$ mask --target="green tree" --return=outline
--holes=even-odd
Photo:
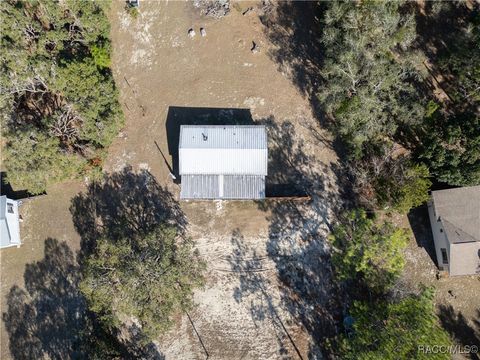
[[[440,181],[453,185],[466,186],[480,184],[480,116],[466,111],[464,112],[450,115],[442,113],[438,108],[426,120],[421,132],[421,143],[418,148],[418,156],[419,160],[424,162],[429,168],[431,173]]]
[[[371,304],[359,302],[354,303],[351,309],[351,315],[354,320],[351,336],[342,336],[336,348],[339,358],[347,360],[376,359],[380,360],[413,359],[437,360],[450,359],[449,353],[429,353],[420,349],[435,346],[451,346],[452,342],[447,333],[439,325],[434,306],[432,289],[425,289],[419,296],[411,295],[399,301],[392,302],[381,300]]]
[[[431,185],[429,169],[423,164],[417,164],[411,160],[410,155],[395,155],[394,147],[389,146],[385,146],[373,150],[373,154],[369,153],[361,160],[357,161],[350,165],[350,170],[353,174],[355,178],[355,187],[363,203],[372,208],[381,208],[385,209],[390,208],[402,213],[407,213],[411,208],[419,206],[424,203],[429,199],[429,190]]]
[[[175,228],[167,225],[160,225],[146,235],[140,235],[115,241],[104,238],[98,240],[96,251],[86,260],[83,280],[80,287],[88,302],[90,310],[94,311],[108,328],[119,327],[128,318],[139,320],[144,334],[149,338],[153,338],[165,331],[172,325],[172,317],[180,312],[191,308],[193,288],[203,285],[203,270],[205,265],[196,252],[192,252],[191,241],[179,239]]]
[[[109,23],[104,11],[109,7],[107,1],[68,0],[60,2],[50,0],[26,1],[10,0],[0,2],[1,25],[0,40],[0,62],[2,70],[0,75],[2,130],[8,154],[5,158],[6,173],[14,187],[26,187],[32,192],[42,192],[48,184],[84,174],[88,167],[78,166],[78,162],[100,164],[102,157],[123,123],[123,117],[112,74],[109,69],[110,57]],[[33,140],[41,137],[47,142],[50,152],[43,151],[38,154],[20,150],[21,144],[33,132]],[[32,163],[39,180],[35,180],[29,174]],[[73,161],[72,166],[65,166],[62,161],[66,159]],[[59,162],[56,166],[52,154],[58,157]],[[54,176],[43,171],[54,171]],[[17,158],[13,154],[21,156]]]
[[[330,237],[333,247],[332,261],[337,275],[340,280],[355,280],[361,282],[375,292],[381,292],[389,288],[401,273],[405,263],[403,253],[408,241],[405,231],[401,229],[395,229],[392,224],[386,222],[378,223],[368,218],[366,212],[362,209],[357,209],[343,215],[340,224],[335,227]]]
[[[370,142],[377,143],[393,137],[399,126],[409,126],[419,123],[423,118],[424,106],[415,85],[422,78],[415,67],[415,57],[409,48],[416,36],[414,16],[405,9],[401,9],[403,2],[387,2],[366,1],[362,2],[329,2],[325,14],[322,39],[325,49],[325,60],[322,72],[324,83],[318,95],[328,114],[334,119],[336,131],[350,147],[352,156],[357,159],[362,157],[364,144]]]
[[[76,174],[81,173],[86,164],[85,160],[75,154],[68,154],[59,148],[59,141],[57,138],[48,136],[33,129],[29,132],[16,132],[16,141],[10,143],[5,149],[4,155],[7,174],[7,181],[16,184],[21,188],[27,188],[34,194],[43,192],[48,184],[64,180],[69,178]]]

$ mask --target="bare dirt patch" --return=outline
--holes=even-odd
[[[118,3],[112,10],[114,57],[114,71],[127,119],[126,127],[111,149],[106,169],[118,170],[127,165],[148,167],[158,180],[177,195],[179,187],[171,181],[169,173],[174,167],[169,150],[169,134],[166,125],[167,117],[181,121],[183,115],[175,116],[171,113],[184,112],[203,121],[215,121],[212,116],[225,116],[225,121],[235,121],[236,112],[230,109],[247,109],[253,122],[267,124],[269,128],[270,155],[269,180],[275,183],[295,183],[313,195],[313,201],[309,203],[198,202],[181,204],[189,223],[188,231],[208,264],[206,288],[195,293],[196,310],[179,318],[178,326],[158,341],[159,350],[168,358],[198,359],[208,355],[212,358],[276,359],[321,356],[321,351],[313,345],[331,332],[334,315],[331,311],[332,287],[325,238],[332,215],[331,209],[336,203],[336,156],[333,150],[313,134],[320,135],[323,140],[328,138],[313,116],[309,102],[271,58],[271,46],[258,16],[259,4],[239,2],[228,15],[218,20],[200,16],[190,3],[153,3],[143,2],[138,19],[131,19]],[[251,52],[252,41],[258,45],[258,52]],[[192,38],[187,34],[191,28],[197,33]],[[200,28],[205,28],[206,36],[200,36]],[[211,108],[211,112],[198,110],[203,107]]]
[[[26,282],[33,279],[27,279],[23,276],[31,277],[26,272],[27,267],[44,258],[45,243],[48,238],[53,239],[59,243],[64,243],[66,248],[70,248],[72,260],[74,260],[74,252],[80,248],[80,237],[74,228],[71,215],[69,210],[70,200],[73,196],[84,188],[82,183],[76,182],[68,182],[48,189],[48,195],[41,196],[24,201],[19,210],[23,218],[20,229],[22,244],[20,248],[9,248],[0,250],[1,282],[1,290],[0,307],[2,314],[9,313],[9,309],[6,297],[14,287],[24,288]],[[15,355],[10,353],[9,346],[9,336],[23,337],[23,343],[28,347],[28,334],[13,334],[8,332],[2,320],[1,331],[1,359],[7,359]],[[28,319],[20,317],[21,314],[16,314],[18,323],[23,322],[26,327],[34,328],[40,324],[29,324]],[[44,282],[44,287],[47,288],[49,279],[41,278],[39,282]],[[22,349],[17,349],[15,354],[22,353]],[[15,306],[21,306],[22,302],[16,302]],[[59,326],[61,320],[57,319]],[[25,354],[30,353],[25,349]]]

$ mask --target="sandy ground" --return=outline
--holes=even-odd
[[[0,250],[1,282],[1,289],[0,308],[3,316],[9,310],[6,300],[6,296],[15,285],[23,288],[25,283],[24,274],[27,265],[32,264],[44,258],[44,246],[46,238],[51,238],[65,243],[74,251],[79,249],[80,237],[75,230],[69,209],[71,198],[84,189],[83,184],[76,182],[60,184],[48,190],[48,195],[26,200],[20,208],[20,212],[24,220],[21,224],[20,229],[23,246],[4,249]],[[7,359],[11,357],[9,350],[9,334],[6,330],[4,321],[1,325],[0,350],[0,359]]]
[[[254,122],[270,124],[270,178],[300,184],[308,189],[313,198],[310,203],[280,202],[255,203],[245,202],[205,202],[180,204],[189,222],[187,229],[207,263],[207,285],[195,292],[196,310],[179,316],[176,327],[156,342],[159,352],[167,359],[212,359],[238,359],[321,358],[321,351],[314,343],[320,344],[331,333],[338,318],[335,287],[331,280],[326,237],[338,199],[337,183],[340,176],[335,152],[322,140],[329,139],[312,115],[309,102],[269,56],[272,46],[266,38],[256,10],[242,16],[242,11],[255,3],[242,2],[227,17],[217,20],[201,17],[190,3],[142,1],[139,17],[135,20],[124,11],[122,1],[114,2],[111,12],[113,49],[113,70],[126,118],[126,125],[110,149],[105,168],[108,172],[119,171],[130,165],[134,171],[147,170],[177,197],[180,188],[172,182],[168,172],[172,162],[166,123],[179,111],[202,107],[214,108],[213,116],[236,116],[230,109],[248,109]],[[42,259],[45,239],[51,237],[65,242],[75,253],[80,247],[80,237],[73,226],[70,212],[71,198],[86,190],[81,182],[71,182],[50,188],[47,196],[29,201],[22,208],[23,222],[21,228],[24,244],[21,249],[1,250],[2,314],[8,310],[4,299],[14,284],[22,286],[25,266]],[[470,318],[474,316],[474,306],[464,306],[462,302],[476,302],[478,279],[466,280],[468,291],[458,292],[457,299],[444,293],[458,282],[448,278],[436,282],[446,284],[438,294],[439,301],[448,301]],[[412,282],[422,279],[434,282],[435,272],[420,248],[412,246],[407,254]],[[11,358],[8,346],[9,335],[2,321],[1,336],[1,359]],[[251,53],[252,40],[260,46],[260,53]],[[191,27],[197,32],[194,38],[188,37],[187,32]],[[200,27],[206,28],[206,37],[200,36]]]
[[[316,126],[308,103],[268,56],[269,46],[256,12],[244,16],[236,10],[221,20],[201,18],[189,3],[170,2],[161,4],[144,2],[138,19],[132,20],[119,5],[112,11],[115,74],[122,96],[128,121],[123,136],[114,145],[106,169],[117,170],[128,163],[148,168],[160,182],[169,180],[168,169],[155,145],[155,140],[164,154],[168,154],[168,144],[165,123],[171,107],[248,108],[254,121],[263,122],[270,118],[278,126],[287,122],[291,124],[291,141],[298,146],[300,138],[303,153],[316,154],[318,166],[325,165],[320,178],[332,176],[329,163],[337,161],[335,154],[312,137],[306,129],[310,126]],[[304,248],[318,242],[316,249],[318,258],[322,254],[325,234],[305,243],[289,234],[273,234],[272,219],[275,206],[263,211],[256,203],[216,203],[185,204],[183,208],[190,223],[190,233],[208,264],[206,288],[194,294],[198,307],[190,316],[197,331],[197,336],[187,315],[182,317],[177,327],[160,340],[159,350],[168,358],[199,359],[208,355],[214,359],[266,359],[306,357],[312,347],[312,340],[301,321],[291,310],[285,299],[287,292],[278,274],[279,268],[304,252]],[[260,46],[260,52],[255,54],[250,51],[253,40]],[[188,28],[193,28],[197,34],[193,39],[187,36]],[[200,37],[200,27],[205,28],[207,35]],[[302,208],[304,212],[312,212],[310,205]],[[175,185],[169,185],[171,191],[179,192]],[[245,8],[251,5],[245,2],[240,5]],[[303,223],[298,233],[304,232]],[[329,209],[323,209],[326,218]],[[289,154],[294,161],[295,154]],[[318,224],[326,223],[324,218]],[[317,229],[308,231],[319,233]]]

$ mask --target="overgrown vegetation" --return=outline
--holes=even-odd
[[[415,38],[415,23],[413,15],[408,13],[401,14],[399,10],[401,2],[364,2],[360,4],[353,2],[331,2],[326,10],[324,20],[325,29],[322,39],[325,50],[325,61],[322,73],[325,83],[320,89],[319,96],[327,111],[334,118],[336,131],[346,142],[350,148],[352,157],[358,159],[365,155],[367,144],[381,143],[395,134],[399,126],[408,126],[419,124],[425,111],[414,85],[421,77],[414,65],[412,54],[408,51]]]
[[[123,122],[123,116],[117,99],[118,95],[110,69],[110,55],[109,24],[105,14],[107,2],[100,2],[69,0],[59,3],[50,0],[32,1],[9,0],[0,3],[0,10],[2,14],[1,55],[2,68],[0,82],[2,94],[0,105],[2,112],[2,131],[6,141],[4,159],[8,180],[16,188],[27,189],[33,193],[42,193],[49,184],[86,174],[101,166],[104,150],[112,142]]]
[[[480,94],[480,66],[476,60],[480,55],[480,11],[477,5],[460,26],[446,36],[447,47],[438,49],[436,58],[432,59],[436,70],[446,79],[444,85],[454,102],[440,103],[427,86],[428,74],[423,64],[425,56],[418,48],[414,7],[410,2],[329,2],[324,12],[322,42],[324,46],[325,57],[321,74],[324,81],[318,89],[318,97],[334,125],[333,129],[346,145],[351,169],[355,179],[355,185],[363,204],[374,209],[389,207],[405,213],[427,200],[430,178],[452,185],[480,185],[480,129],[479,122]],[[447,16],[453,8],[467,6],[461,3],[450,2],[436,6],[436,16]]]
[[[341,219],[340,224],[336,226],[330,238],[334,247],[332,259],[339,280],[349,280],[362,285],[378,294],[387,290],[399,276],[404,266],[403,252],[408,242],[407,233],[401,229],[397,229],[390,223],[386,222],[378,223],[373,219],[369,219],[364,209],[356,209],[344,215]]]
[[[106,238],[98,239],[95,252],[87,259],[84,269],[84,278],[79,287],[86,297],[90,309],[98,315],[103,324],[112,329],[120,328],[127,320],[132,318],[138,322],[147,339],[153,339],[171,327],[174,314],[191,309],[193,288],[203,285],[203,263],[196,252],[192,252],[192,242],[178,238],[175,227],[162,224],[147,234],[114,240]]]
[[[474,5],[474,10],[468,10],[465,3],[453,2],[426,5],[429,21],[444,16],[457,25],[449,27],[441,41],[436,41],[436,52],[423,54],[419,43],[415,18],[415,5],[407,2],[331,2],[325,5],[322,40],[325,56],[322,66],[323,83],[318,87],[318,97],[333,125],[332,129],[347,147],[347,161],[361,205],[375,211],[380,209],[405,213],[426,201],[432,180],[460,186],[480,184],[480,76],[478,58],[480,54],[480,6]],[[394,296],[392,290],[404,266],[403,251],[407,243],[407,235],[387,222],[367,217],[365,210],[357,209],[342,215],[331,236],[333,251],[332,259],[336,275],[349,288],[350,306],[347,314],[352,321],[331,350],[342,359],[369,359],[426,358],[432,355],[419,352],[418,346],[452,344],[448,334],[440,328],[433,306],[433,290],[427,288],[420,295],[406,294]],[[449,96],[446,101],[432,91],[432,77],[440,75],[443,80],[442,86]],[[463,18],[457,22],[451,20],[456,10],[461,10]],[[434,70],[425,71],[424,62],[427,56]],[[437,359],[449,357],[438,354]]]
[[[434,346],[450,346],[452,342],[447,334],[439,325],[434,306],[432,289],[424,289],[420,295],[410,295],[403,299],[391,302],[379,300],[372,303],[355,302],[351,309],[351,315],[354,320],[349,336],[343,335],[338,343],[338,349],[335,350],[341,359],[351,360],[370,359],[388,360],[401,359],[450,359],[450,355],[446,353],[438,353],[434,354],[421,350]]]
[[[337,278],[345,283],[347,288],[355,290],[350,295],[354,301],[350,304],[346,319],[352,319],[344,323],[344,331],[332,344],[331,351],[343,359],[392,359],[403,358],[427,359],[431,354],[423,353],[419,350],[421,346],[426,347],[436,345],[451,345],[452,341],[445,330],[440,327],[435,311],[433,299],[433,289],[424,289],[420,295],[407,294],[400,298],[392,297],[391,290],[400,276],[405,264],[403,252],[408,242],[408,234],[402,229],[395,228],[391,223],[368,217],[364,209],[356,209],[344,215],[332,233],[331,238],[333,249],[332,261]],[[448,359],[441,354],[437,359]]]

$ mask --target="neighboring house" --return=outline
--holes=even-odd
[[[480,186],[460,188],[436,191],[432,191],[432,198],[428,205],[430,219],[434,240],[438,265],[441,270],[448,271],[450,275],[467,275],[480,273]]]
[[[179,153],[179,173],[181,177],[181,199],[261,199],[265,198],[265,177],[267,173],[268,154],[267,145],[267,136],[265,126],[253,125],[230,125],[212,126],[200,125],[196,126],[190,125],[182,125],[180,130]]]
[[[4,248],[8,247],[15,246],[19,247],[21,244],[20,240],[19,223],[18,202],[13,200],[8,199],[6,196],[0,196],[0,224],[1,228],[0,237],[0,248]]]

